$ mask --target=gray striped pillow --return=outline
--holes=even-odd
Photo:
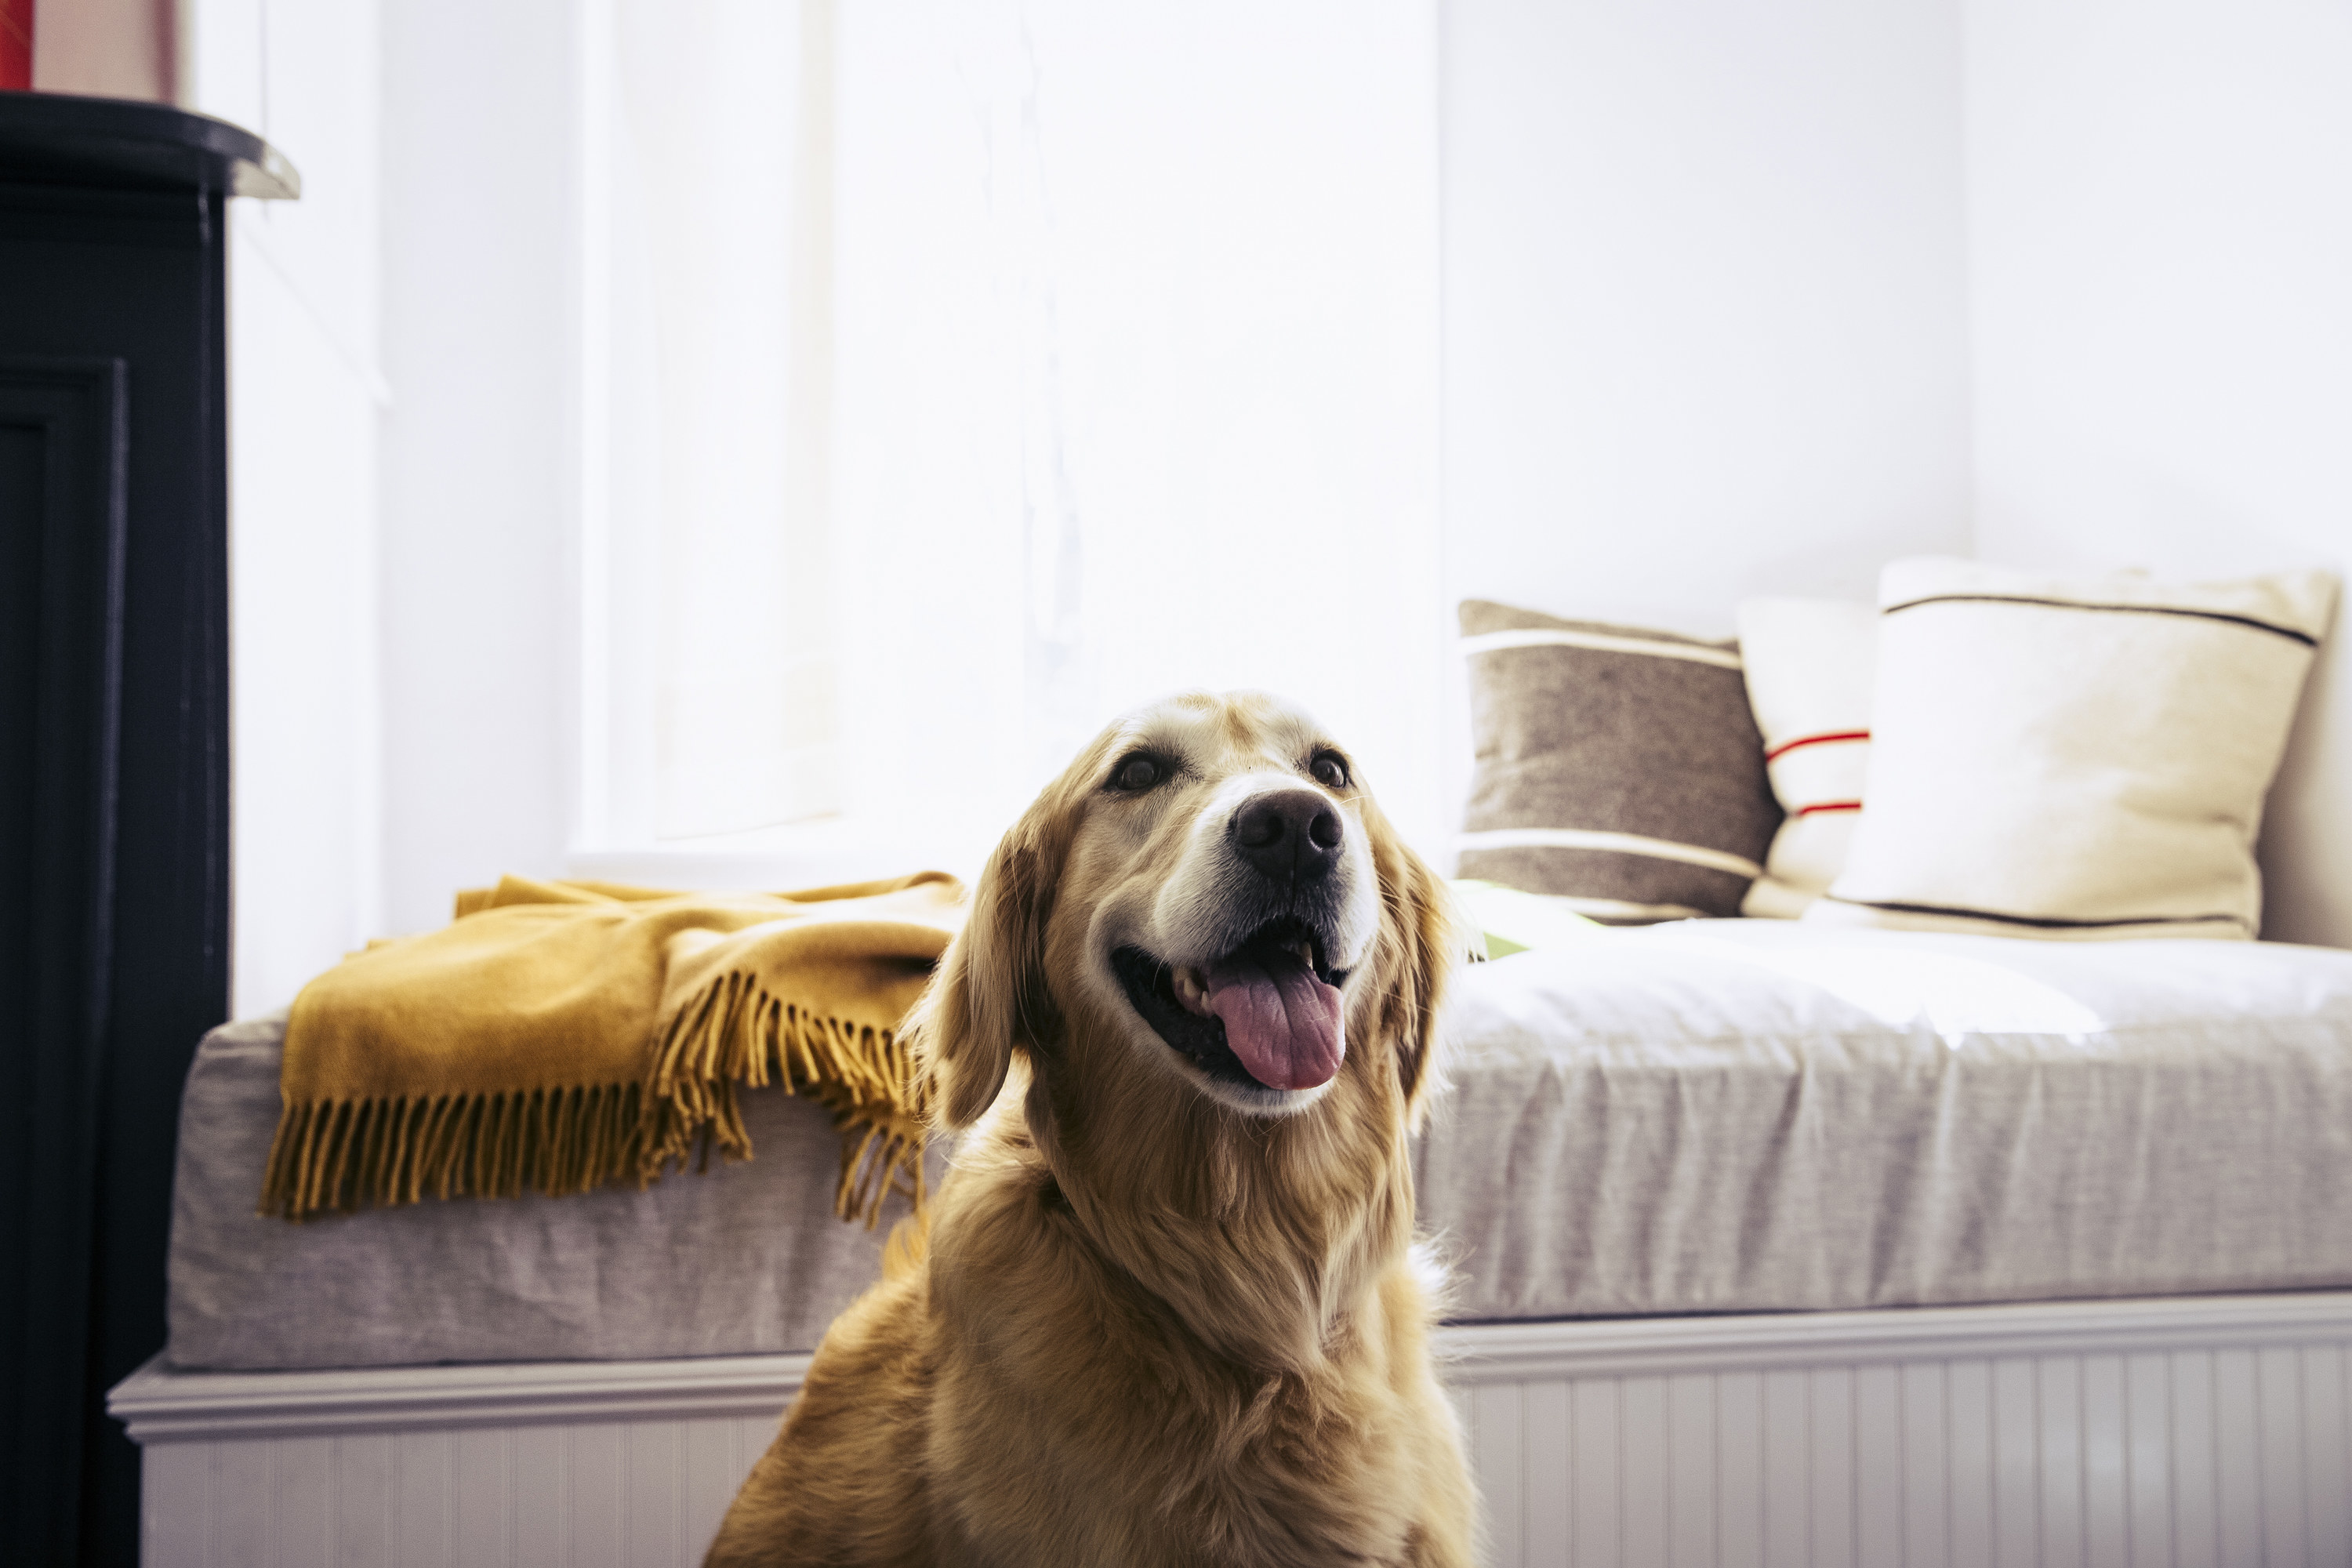
[[[1591,918],[1614,924],[1737,914],[1782,816],[1769,784],[1736,644],[1555,616],[1474,599],[1459,606],[1471,682],[1476,760],[1457,874],[1566,899]]]

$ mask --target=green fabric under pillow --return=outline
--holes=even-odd
[[[1579,944],[1608,928],[1570,908],[1563,900],[1482,880],[1455,879],[1450,884],[1460,904],[1480,929],[1484,956],[1491,960],[1527,951],[1550,951]]]

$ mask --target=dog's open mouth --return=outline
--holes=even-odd
[[[1281,1090],[1307,1090],[1327,1082],[1339,1068],[1345,1047],[1340,990],[1348,972],[1329,969],[1322,938],[1307,921],[1286,917],[1265,924],[1234,949],[1203,967],[1171,966],[1139,947],[1120,947],[1111,953],[1112,965],[1132,1005],[1165,1042],[1213,1077]]]

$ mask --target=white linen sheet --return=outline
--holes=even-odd
[[[1736,919],[1619,931],[1475,966],[1458,982],[1448,1013],[1455,1080],[1415,1152],[1421,1215],[1457,1273],[1454,1317],[1480,1319],[1836,1309],[2352,1285],[2352,952],[2248,942],[2161,940],[2064,942],[1957,934],[1843,930]]]

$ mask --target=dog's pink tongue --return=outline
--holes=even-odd
[[[1227,1043],[1251,1075],[1268,1087],[1285,1089],[1312,1089],[1334,1076],[1345,1054],[1339,992],[1321,981],[1300,958],[1289,952],[1244,949],[1219,962],[1205,973],[1206,1005],[1225,1023]]]

